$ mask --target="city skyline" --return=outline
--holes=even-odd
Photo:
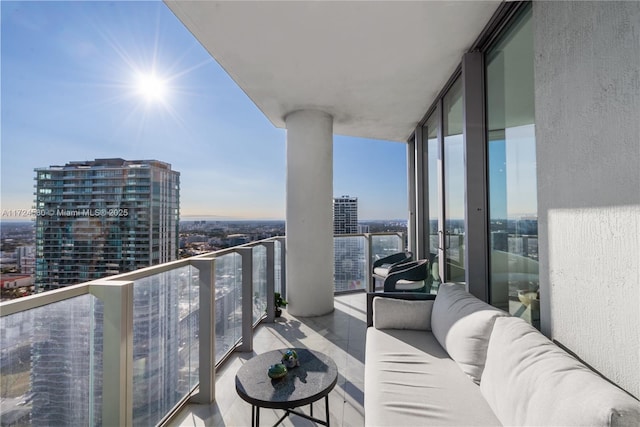
[[[180,219],[285,219],[286,131],[274,127],[162,2],[2,2],[0,7],[2,18],[1,179],[0,206],[3,212],[31,209],[34,201],[33,186],[36,168],[100,158],[157,159],[182,172]],[[406,146],[402,143],[363,139],[336,135],[334,139],[334,195],[350,194],[359,197],[362,219],[394,219],[407,217]],[[0,221],[31,219],[24,216],[12,217],[3,216]]]

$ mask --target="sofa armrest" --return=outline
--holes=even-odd
[[[367,292],[367,327],[373,326],[373,299],[376,297],[392,298],[396,299],[411,300],[435,300],[436,295],[423,293],[397,292]]]

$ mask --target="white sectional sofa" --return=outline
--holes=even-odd
[[[442,284],[435,299],[408,300],[401,294],[382,296],[369,295],[368,327],[366,341],[365,368],[365,425],[370,426],[469,426],[473,425],[596,426],[640,426],[640,402],[598,375],[549,340],[527,323],[481,301],[465,291],[462,285]],[[418,298],[434,298],[426,295]]]

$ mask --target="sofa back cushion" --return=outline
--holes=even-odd
[[[434,300],[408,300],[379,297],[375,297],[373,301],[373,326],[377,329],[392,329],[431,330],[431,313]]]
[[[431,316],[431,330],[438,341],[450,356],[471,379],[478,384],[484,368],[487,347],[495,318],[502,316],[508,316],[508,313],[491,306],[475,297],[466,291],[463,285],[443,283],[439,288],[434,304]]]
[[[519,318],[501,318],[496,320],[488,349],[486,363],[480,386],[481,392],[502,424],[507,425],[617,426],[640,426],[640,403],[598,375],[550,341],[529,324]]]

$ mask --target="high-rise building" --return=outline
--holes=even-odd
[[[334,260],[335,264],[334,277],[334,282],[336,291],[345,291],[361,288],[363,281],[366,280],[365,273],[365,242],[363,236],[341,236],[334,238]],[[357,197],[342,196],[333,199],[333,208],[334,230],[334,235],[347,234],[358,234],[358,212]]]
[[[89,161],[36,169],[36,287],[42,291],[87,281],[178,259],[179,173],[172,170],[169,164],[154,160],[97,159]],[[89,300],[82,298],[58,309],[40,312],[34,322],[56,326],[57,335],[44,338],[34,337],[31,349],[32,390],[35,404],[31,415],[33,424],[59,425],[100,423],[100,411],[94,411],[96,419],[88,419],[86,413],[78,408],[101,405],[103,306],[99,301],[91,312],[88,308]],[[171,405],[163,400],[164,389],[175,390],[179,387],[177,362],[180,337],[178,332],[177,309],[160,318],[157,306],[178,307],[177,299],[183,277],[168,273],[139,280],[134,288],[134,331],[141,341],[134,348],[134,370],[147,381],[138,381],[137,388],[143,398],[134,398],[134,418],[138,424],[150,424],[149,415],[157,406],[167,413]],[[60,365],[60,355],[74,359],[65,372],[50,367]],[[88,362],[92,357],[97,367],[90,377]],[[56,388],[55,397],[49,394],[53,383]],[[71,320],[75,326],[70,328],[64,325]],[[164,330],[165,336],[150,331]],[[93,336],[92,342],[86,341],[89,335]]]
[[[125,160],[117,158],[66,163],[66,165],[35,169],[36,189],[35,199],[36,219],[36,274],[35,283],[38,291],[58,288],[177,259],[178,248],[179,196],[179,172],[173,171],[170,164],[154,160]]]
[[[333,199],[334,234],[354,234],[358,233],[358,206],[357,197],[341,196],[341,197]]]

